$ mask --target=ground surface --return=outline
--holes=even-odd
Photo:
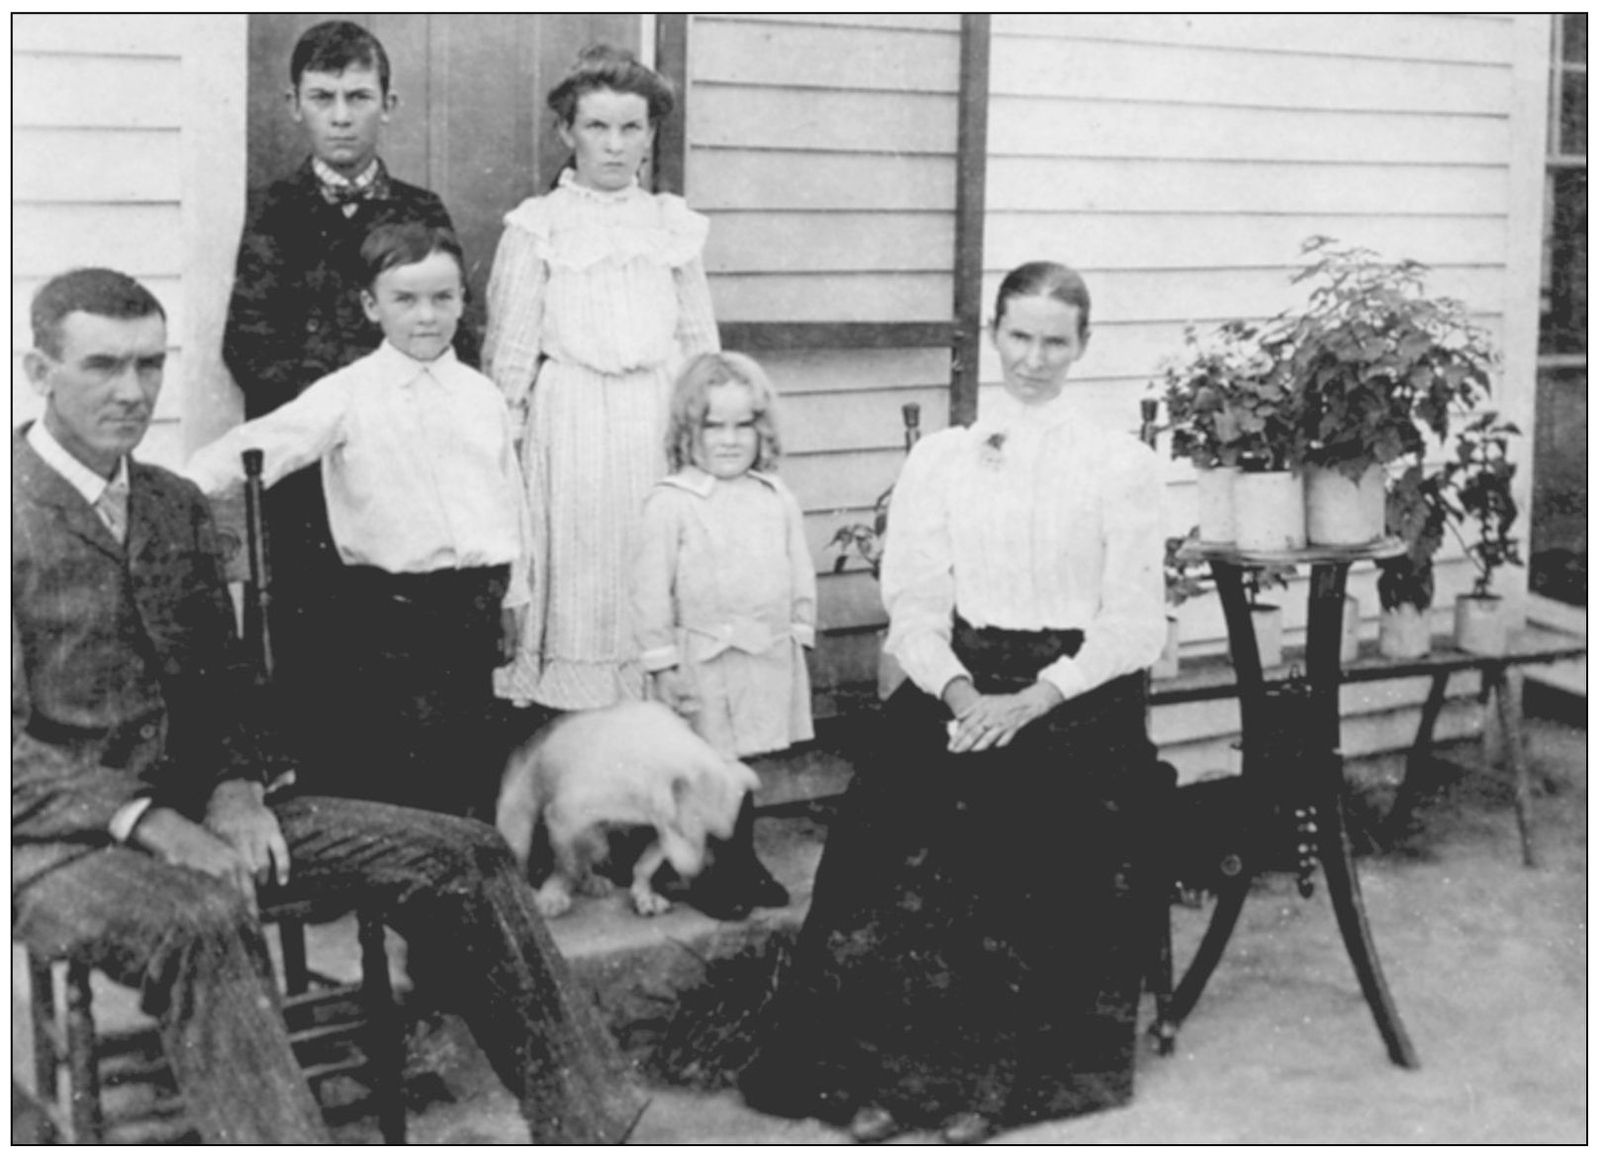
[[[1302,901],[1287,873],[1261,878],[1225,957],[1169,1059],[1142,1052],[1135,1100],[1125,1109],[1014,1131],[999,1140],[1016,1143],[1575,1143],[1585,1141],[1586,747],[1582,729],[1532,720],[1529,745],[1542,791],[1534,806],[1540,867],[1521,868],[1508,788],[1481,774],[1454,774],[1419,811],[1420,829],[1401,851],[1363,856],[1360,865],[1364,899],[1390,988],[1424,1064],[1414,1073],[1390,1065],[1347,961],[1319,875],[1314,899]],[[441,1081],[417,1081],[409,1134],[417,1142],[516,1142],[524,1136],[512,1101],[449,1020],[414,1038],[413,1072],[438,1071]],[[816,1121],[790,1122],[748,1112],[735,1094],[659,1087],[634,1139],[640,1143],[836,1143],[844,1136]],[[607,915],[610,898],[557,924],[560,943],[583,958],[603,950],[582,972],[604,991],[595,963],[620,926]],[[798,822],[761,821],[767,856],[800,894],[819,850],[793,838]],[[1179,964],[1188,960],[1207,919],[1207,909],[1174,909]],[[683,913],[677,922],[653,927],[667,945],[697,944],[700,917]],[[1387,775],[1367,785],[1366,801],[1387,803]],[[365,1123],[341,1128],[343,1140],[371,1140]],[[759,927],[726,928],[724,936],[750,940],[763,930]],[[769,914],[765,922],[784,925],[796,912]],[[1471,745],[1445,750],[1470,756]]]

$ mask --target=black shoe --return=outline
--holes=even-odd
[[[749,872],[746,888],[746,899],[756,908],[783,908],[790,904],[791,898],[789,893],[760,862],[755,860]]]
[[[995,1133],[995,1127],[989,1118],[975,1111],[965,1111],[950,1116],[941,1127],[940,1135],[944,1144],[961,1145],[975,1145],[985,1141]]]
[[[848,1133],[855,1142],[863,1144],[875,1144],[886,1140],[902,1132],[902,1128],[891,1113],[882,1107],[872,1105],[860,1108],[854,1115],[848,1126]]]

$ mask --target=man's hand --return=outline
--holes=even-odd
[[[1008,746],[1022,727],[1039,718],[1063,701],[1061,693],[1053,685],[1041,680],[1018,692],[1008,695],[982,695],[966,682],[955,680],[945,692],[945,698],[955,713],[948,750],[954,752],[971,752]]]
[[[282,886],[288,883],[290,872],[290,855],[276,817],[263,803],[262,785],[242,780],[227,780],[217,786],[208,805],[204,827],[219,837],[241,857],[256,882],[265,885],[271,880]]]
[[[171,809],[153,805],[145,811],[130,834],[128,843],[144,850],[165,863],[195,870],[231,885],[245,897],[254,914],[256,910],[255,888],[251,869],[242,854],[216,835]]]

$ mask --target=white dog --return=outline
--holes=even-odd
[[[744,795],[759,788],[759,777],[746,765],[720,755],[671,709],[658,702],[633,702],[602,709],[569,713],[543,727],[510,757],[503,776],[495,825],[510,844],[522,869],[528,867],[537,821],[543,821],[555,864],[535,897],[539,912],[551,918],[569,910],[576,887],[590,895],[603,895],[611,885],[592,871],[606,851],[609,828],[651,826],[657,836],[634,866],[631,894],[637,912],[645,916],[664,912],[671,903],[651,888],[651,877],[665,860],[687,881],[704,868],[708,837],[730,838]]]

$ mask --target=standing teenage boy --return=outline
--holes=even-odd
[[[317,24],[299,39],[290,58],[289,112],[304,132],[311,156],[299,169],[253,197],[242,238],[224,342],[224,358],[244,396],[246,418],[260,417],[295,398],[312,383],[373,351],[381,339],[379,327],[364,313],[356,268],[359,248],[371,230],[380,224],[411,221],[451,229],[451,220],[436,194],[390,177],[378,153],[382,131],[398,104],[386,51],[374,35],[348,20]],[[279,686],[291,744],[314,769],[326,757],[321,738],[330,734],[340,696],[327,683],[333,588],[341,566],[331,538],[318,471],[314,466],[286,479],[267,497],[265,512],[275,578],[271,618]],[[460,325],[454,347],[465,364],[479,364],[472,323]]]

